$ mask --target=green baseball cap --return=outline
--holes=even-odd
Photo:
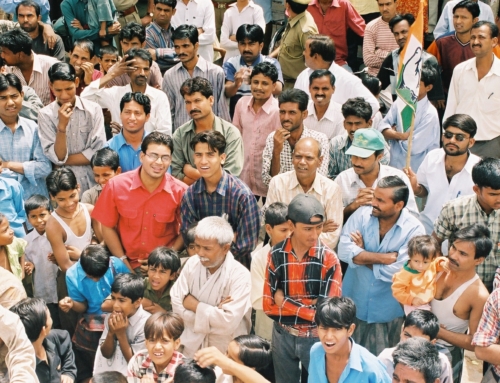
[[[367,128],[365,129],[358,129],[354,134],[354,138],[352,144],[346,152],[347,155],[354,155],[362,158],[366,158],[372,155],[375,151],[379,150],[383,150],[385,146],[385,140],[382,134],[378,130],[371,128]]]

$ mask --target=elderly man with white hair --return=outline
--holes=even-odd
[[[214,346],[222,352],[226,352],[229,342],[235,337],[240,335],[249,334],[251,326],[251,306],[250,297],[251,283],[250,272],[239,262],[235,260],[230,250],[234,235],[231,225],[222,217],[210,216],[199,221],[195,233],[195,246],[197,254],[188,259],[178,279],[170,291],[173,311],[183,317],[185,329],[181,337],[181,343],[184,347],[183,354],[187,357],[193,357],[195,352],[201,348]]]

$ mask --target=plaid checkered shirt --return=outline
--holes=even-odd
[[[182,360],[184,359],[184,355],[176,351],[175,350],[170,361],[170,362],[165,369],[159,372],[156,371],[155,366],[151,359],[147,350],[142,350],[134,355],[129,362],[127,377],[128,383],[140,383],[143,381],[153,381],[156,383],[162,383],[166,382],[168,378],[173,377],[176,369],[179,364],[182,364]]]

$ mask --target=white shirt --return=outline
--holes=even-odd
[[[308,104],[308,115],[304,122],[304,124],[308,126],[308,128],[325,134],[329,140],[336,136],[344,133],[345,131],[343,123],[344,119],[343,115],[341,111],[342,106],[333,100],[332,99],[323,117],[318,121],[315,109],[314,103],[311,99]]]
[[[500,61],[497,57],[493,55],[494,60],[491,68],[485,77],[478,81],[478,74],[476,66],[476,58],[472,58],[457,65],[454,70],[449,90],[447,103],[443,121],[452,115],[459,113],[467,114],[473,118],[477,125],[477,132],[475,136],[476,140],[481,141],[490,140],[500,136],[500,118],[497,116],[500,109]]]
[[[229,39],[230,35],[235,35],[239,27],[244,24],[258,24],[265,32],[266,23],[265,21],[262,7],[261,7],[250,0],[248,5],[240,12],[239,11],[236,3],[234,3],[229,6],[224,14],[223,22],[221,28],[220,43],[222,48],[226,49],[224,60],[225,63],[230,57],[234,57],[240,55],[238,47],[238,43]]]
[[[213,44],[216,40],[214,6],[210,0],[190,0],[186,6],[182,0],[178,0],[176,7],[176,13],[172,16],[171,23],[174,29],[183,24],[192,25],[196,26],[196,28],[202,28],[204,32],[199,37],[199,43],[198,54],[206,60],[212,63],[214,57]]]
[[[112,121],[121,123],[120,110],[120,101],[125,94],[132,91],[131,85],[121,86],[114,86],[110,88],[103,88],[99,89],[101,79],[97,79],[87,86],[82,92],[80,97],[97,103],[103,108],[107,108],[111,114]],[[163,92],[148,85],[147,84],[145,94],[150,98],[151,106],[150,118],[145,124],[145,130],[149,132],[158,131],[170,135],[172,134],[172,125],[169,101],[167,95]]]
[[[356,198],[360,189],[367,187],[355,172],[353,168],[349,168],[338,175],[334,181],[341,187],[342,193],[343,205],[345,207],[352,203]],[[380,170],[377,178],[374,183],[372,188],[374,189],[380,179],[389,176],[398,176],[405,182],[409,189],[409,197],[406,207],[414,216],[419,217],[419,212],[415,201],[415,197],[409,179],[401,170],[385,165],[380,164]]]
[[[454,175],[450,182],[448,182],[445,169],[445,159],[446,155],[443,148],[433,150],[427,154],[419,168],[417,174],[418,183],[427,189],[428,193],[427,201],[424,209],[420,214],[420,220],[424,226],[427,234],[432,234],[434,222],[439,215],[444,204],[453,199],[463,196],[474,194],[473,187],[474,183],[471,174],[473,167],[481,158],[471,153],[463,169],[458,173]]]
[[[334,101],[341,105],[343,105],[348,99],[356,97],[363,97],[372,107],[372,116],[379,110],[380,106],[377,100],[363,84],[359,78],[346,70],[334,62],[333,62],[329,69],[329,71],[335,75],[335,91],[332,97],[332,101]],[[310,98],[309,85],[309,77],[314,70],[307,68],[298,75],[294,88],[303,90]]]

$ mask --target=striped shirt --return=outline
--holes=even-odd
[[[394,49],[398,49],[399,47],[390,28],[388,23],[383,20],[381,16],[367,24],[363,41],[363,59],[365,64],[368,68],[368,73],[372,75],[376,76],[384,60]]]
[[[174,29],[171,24],[170,24],[168,29],[161,28],[155,21],[146,28],[146,49],[155,49],[157,60],[162,71],[164,72],[179,62],[176,54],[175,53],[172,36]]]
[[[129,383],[139,383],[145,381],[149,381],[157,383],[166,383],[169,378],[174,376],[175,371],[178,365],[182,363],[184,355],[176,351],[174,351],[171,359],[166,368],[159,372],[157,372],[154,364],[149,355],[148,351],[145,349],[135,354],[129,361],[127,374],[128,378],[127,379]]]

